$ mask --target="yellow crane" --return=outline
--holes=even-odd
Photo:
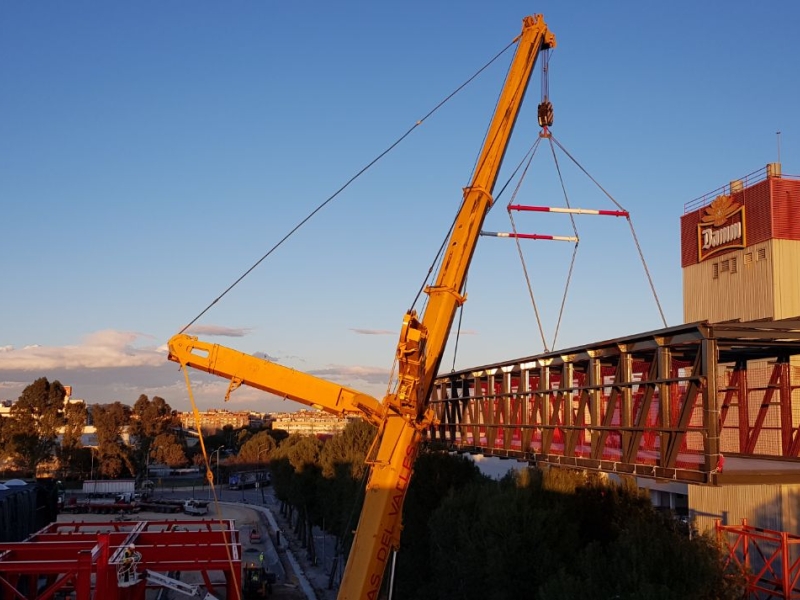
[[[192,336],[179,334],[169,340],[169,360],[230,380],[229,392],[243,384],[338,415],[358,415],[377,426],[378,432],[369,457],[370,471],[364,503],[338,594],[340,600],[377,599],[391,551],[399,548],[402,509],[423,432],[433,424],[433,413],[429,406],[431,388],[438,370],[457,308],[466,300],[463,290],[467,273],[485,217],[493,202],[492,194],[501,164],[540,50],[555,47],[555,37],[540,15],[525,17],[513,59],[470,185],[466,189],[434,284],[424,289],[430,298],[421,319],[413,309],[405,315],[396,350],[398,380],[395,388],[380,401],[369,395],[220,345],[203,342]]]

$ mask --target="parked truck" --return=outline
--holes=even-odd
[[[136,483],[134,479],[118,479],[114,480],[84,480],[82,489],[83,493],[93,497],[107,496],[112,497],[127,493],[132,494],[136,493]]]
[[[194,500],[196,499],[191,499],[185,501],[183,505],[183,513],[190,515],[206,515],[208,511],[208,503],[204,501]]]

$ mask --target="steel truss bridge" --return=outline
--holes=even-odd
[[[725,483],[724,460],[728,456],[769,457],[800,461],[800,320],[794,320],[714,323],[699,322],[450,373],[437,378],[430,401],[439,421],[427,431],[427,443],[467,452],[520,459],[542,466],[552,465],[703,484]]]

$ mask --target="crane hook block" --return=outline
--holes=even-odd
[[[552,103],[548,100],[543,100],[538,107],[538,120],[539,126],[543,128],[552,126],[554,121],[554,112]]]

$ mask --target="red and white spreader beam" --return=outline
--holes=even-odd
[[[547,212],[572,214],[591,215],[622,217],[629,218],[629,212],[622,210],[604,210],[554,207],[519,205],[508,205],[508,210],[535,212]]]
[[[481,231],[480,235],[482,236],[508,238],[530,239],[539,240],[549,240],[554,241],[577,242],[579,241],[578,237],[570,236],[559,236],[539,234],[512,233],[510,232],[495,232]]]

